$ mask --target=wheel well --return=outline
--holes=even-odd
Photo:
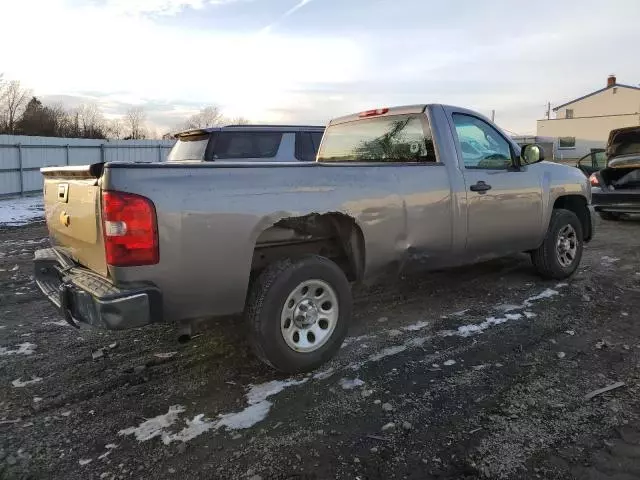
[[[553,209],[565,209],[571,211],[576,214],[581,223],[583,232],[584,240],[587,241],[592,237],[592,231],[591,218],[586,199],[582,196],[578,195],[570,195],[557,198],[553,206]]]
[[[329,258],[338,264],[350,281],[356,281],[362,278],[364,267],[365,251],[363,235],[359,227],[352,218],[347,215],[339,213],[328,213],[286,218],[279,221],[262,232],[257,239],[252,260],[252,274],[258,273],[275,260],[286,257],[297,257],[314,254]]]

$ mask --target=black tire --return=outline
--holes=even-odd
[[[352,296],[349,282],[344,273],[332,260],[318,256],[309,256],[299,259],[285,258],[271,264],[261,273],[251,287],[245,311],[250,330],[250,343],[257,357],[277,370],[287,373],[295,373],[311,371],[331,359],[339,349],[346,335],[352,312]],[[326,282],[334,291],[338,299],[338,317],[336,325],[326,342],[316,350],[305,353],[297,352],[287,345],[281,332],[281,313],[288,296],[301,282],[316,279]]]
[[[620,221],[622,216],[620,213],[602,211],[598,213],[602,219],[608,221]]]
[[[538,249],[531,252],[532,262],[538,273],[545,278],[556,279],[565,279],[574,273],[580,263],[583,252],[584,240],[583,231],[581,223],[577,216],[571,211],[563,209],[554,209],[552,213],[547,233],[543,242]],[[557,250],[558,237],[561,230],[567,225],[571,225],[576,233],[577,242],[576,254],[571,263],[567,266],[563,266],[558,259]]]

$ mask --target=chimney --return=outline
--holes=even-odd
[[[616,82],[616,76],[612,74],[607,78],[607,88],[615,86]]]

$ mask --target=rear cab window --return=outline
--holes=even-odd
[[[413,163],[437,163],[437,159],[430,129],[426,115],[421,113],[384,116],[357,120],[329,126],[325,131],[318,157],[318,162]]]
[[[203,134],[179,136],[168,156],[168,161],[203,161],[205,158],[205,154],[210,138],[210,133],[203,133]]]

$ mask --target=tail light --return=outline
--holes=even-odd
[[[105,246],[107,263],[113,266],[137,266],[158,264],[159,260],[159,251],[156,212],[153,203],[147,198],[137,195],[112,191],[104,191],[102,195],[102,214]]]
[[[591,186],[600,186],[599,180],[596,174],[595,173],[590,175],[589,179]]]
[[[389,108],[382,108],[380,109],[375,109],[362,112],[359,115],[359,117],[368,117],[380,115],[383,115],[389,112]]]

